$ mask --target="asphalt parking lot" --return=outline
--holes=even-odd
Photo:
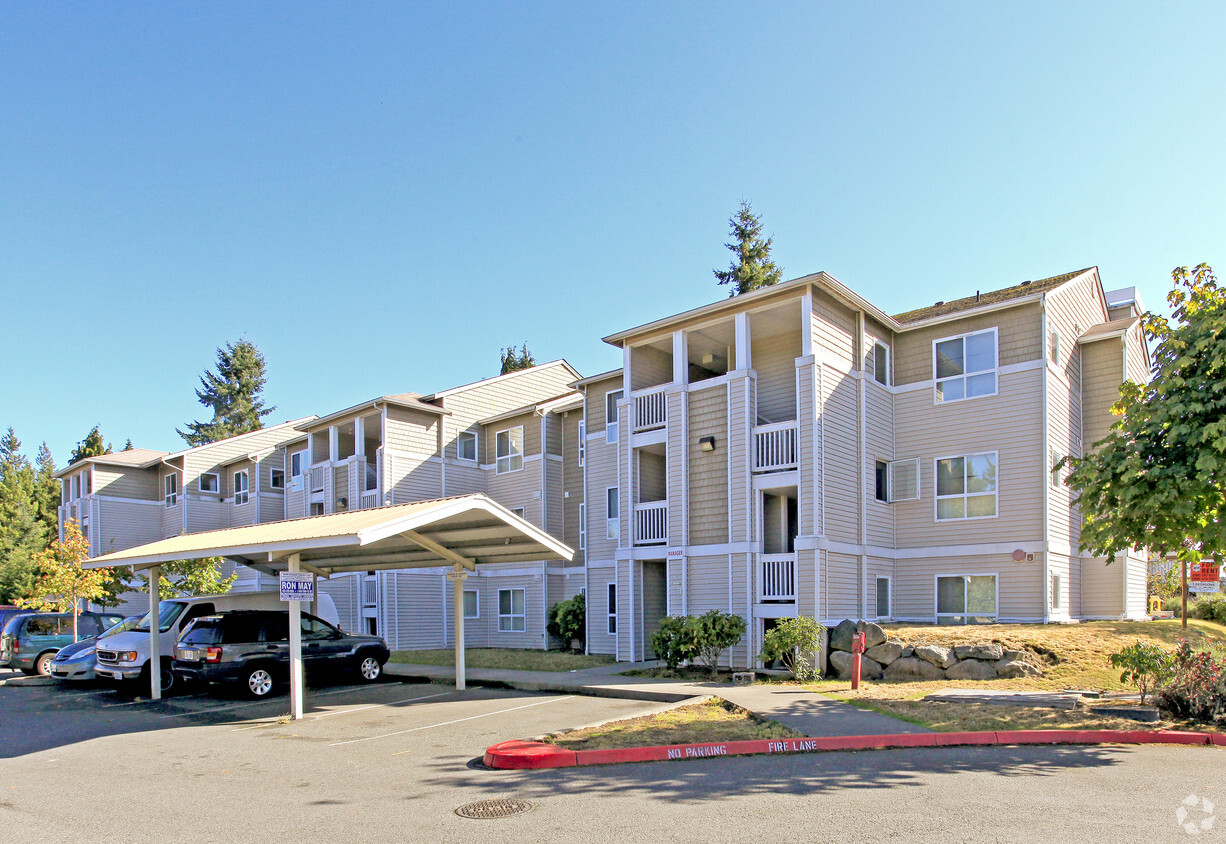
[[[546,771],[489,771],[471,764],[492,743],[639,713],[654,706],[643,702],[474,688],[457,694],[450,685],[390,682],[308,689],[306,719],[287,721],[288,698],[257,702],[192,694],[153,703],[104,688],[0,687],[0,840],[77,841],[116,837],[128,841],[466,841],[494,836],[536,841],[759,841],[765,836],[783,840],[927,841],[932,840],[1084,841],[1187,840],[1175,813],[1191,793],[1223,805],[1224,750],[1180,747],[1071,747],[959,748],[732,758]],[[533,811],[499,820],[467,820],[453,814],[459,805],[492,797],[531,800]]]

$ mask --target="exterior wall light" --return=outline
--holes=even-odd
[[[708,452],[715,450],[715,436],[706,436],[699,439],[700,450]]]
[[[336,504],[342,509],[347,508],[348,501],[346,497],[341,497],[336,500]]]

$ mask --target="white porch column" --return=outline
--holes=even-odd
[[[466,687],[465,646],[464,637],[465,628],[464,611],[464,583],[468,573],[457,563],[453,572],[448,573],[447,578],[453,581],[454,617],[455,669],[455,686],[457,691],[463,691]]]
[[[150,649],[149,668],[151,700],[160,700],[162,696],[160,625],[159,613],[160,595],[160,565],[154,565],[146,571],[149,581],[150,625]]]
[[[688,348],[687,339],[684,331],[675,331],[672,338],[673,356],[673,382],[679,384],[686,384],[688,380]]]
[[[301,601],[289,601],[290,674],[291,718],[297,720],[303,718],[303,673],[302,650]],[[288,557],[288,571],[295,573],[300,572],[300,555],[296,553]]]
[[[355,437],[355,454],[359,456],[365,456],[365,425],[363,416],[359,416],[354,419]]]
[[[735,336],[735,369],[740,370],[748,369],[752,367],[749,322],[749,314],[745,312],[739,312],[734,316]]]

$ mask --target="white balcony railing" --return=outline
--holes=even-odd
[[[368,509],[380,506],[380,493],[378,489],[361,492],[359,499],[359,509]]]
[[[634,505],[634,534],[636,544],[661,544],[667,542],[668,532],[668,501],[655,501]]]
[[[796,601],[796,554],[760,554],[758,572],[758,601]]]
[[[797,423],[793,421],[757,426],[753,430],[753,471],[758,472],[778,471],[796,468],[798,464],[797,433]]]
[[[667,419],[667,396],[662,387],[638,393],[633,396],[635,413],[634,418],[634,431],[645,431],[665,426]]]
[[[330,465],[324,464],[310,467],[308,471],[308,480],[309,484],[308,489],[312,492],[322,492],[330,482],[331,469]]]

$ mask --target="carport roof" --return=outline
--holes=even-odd
[[[477,564],[573,558],[573,550],[481,493],[391,506],[183,535],[97,557],[86,563],[87,568],[126,566],[143,569],[174,560],[217,556],[230,558],[266,572],[286,570],[289,555],[298,554],[303,569],[325,575],[349,571],[427,567],[458,564],[471,569]]]

